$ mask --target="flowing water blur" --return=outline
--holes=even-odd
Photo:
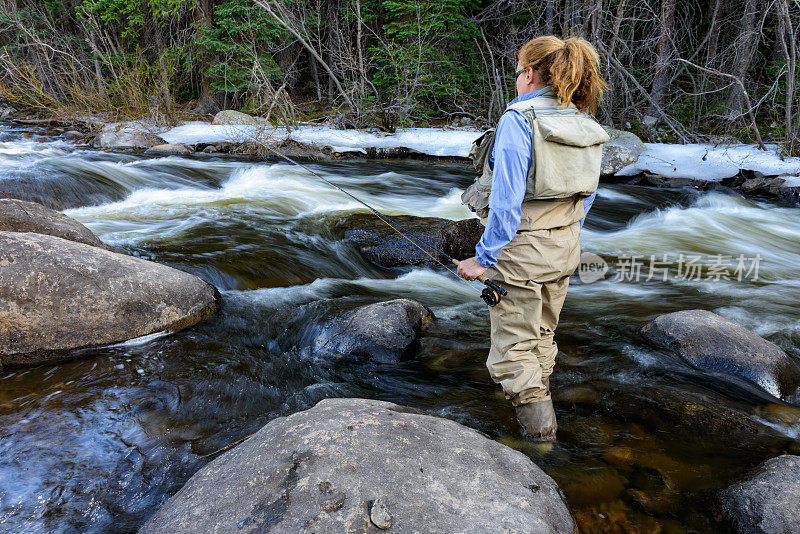
[[[342,237],[342,220],[360,206],[320,181],[289,165],[220,158],[156,158],[88,150],[47,136],[46,132],[0,127],[0,191],[23,192],[80,220],[114,248],[197,274],[220,288],[225,306],[215,318],[188,330],[89,351],[81,358],[53,366],[6,370],[0,378],[0,529],[12,532],[132,532],[207,461],[205,455],[253,432],[272,419],[306,409],[326,397],[368,397],[419,407],[461,422],[526,453],[560,483],[584,532],[718,532],[725,529],[714,513],[714,492],[760,461],[785,452],[800,453],[798,411],[772,403],[764,394],[694,370],[644,343],[636,332],[643,322],[661,313],[690,308],[708,309],[735,320],[800,357],[800,282],[800,210],[711,193],[621,185],[604,185],[582,231],[582,249],[599,254],[625,279],[627,258],[645,259],[641,278],[581,283],[575,274],[556,335],[562,352],[552,380],[560,426],[556,447],[534,447],[520,440],[513,410],[490,379],[483,363],[488,349],[488,315],[476,292],[446,272],[424,269],[389,271],[371,266]],[[318,358],[308,350],[316,328],[328,317],[359,304],[407,296],[430,306],[438,317],[416,360],[396,366]],[[473,175],[465,166],[386,162],[317,163],[313,168],[385,212],[461,219],[470,216],[458,197]],[[651,254],[677,268],[679,255],[760,257],[757,280],[646,278]]]

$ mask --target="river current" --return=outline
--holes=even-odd
[[[622,184],[604,184],[581,232],[582,250],[598,254],[611,268],[605,279],[592,282],[573,277],[556,336],[561,351],[552,381],[559,424],[559,441],[553,448],[521,442],[513,410],[484,368],[489,332],[488,313],[475,291],[445,271],[423,268],[388,270],[372,266],[342,236],[341,221],[361,206],[302,170],[286,164],[217,157],[195,159],[97,151],[62,141],[46,131],[0,125],[0,192],[24,192],[82,222],[113,248],[193,273],[218,286],[225,304],[217,316],[188,330],[91,350],[65,363],[0,372],[0,532],[133,532],[209,458],[201,457],[254,432],[274,418],[305,410],[326,397],[370,397],[428,410],[474,428],[527,454],[563,488],[575,518],[584,532],[725,532],[714,511],[716,492],[765,459],[787,452],[800,454],[800,411],[772,401],[765,393],[694,369],[645,343],[637,329],[658,314],[693,308],[712,310],[775,342],[794,358],[800,357],[800,208],[687,189],[672,190]],[[458,197],[475,176],[466,165],[411,162],[348,161],[310,165],[313,169],[386,213],[462,219],[471,216]],[[314,355],[309,347],[321,322],[353,306],[400,297],[411,297],[430,307],[437,317],[415,360],[397,365],[331,360]]]

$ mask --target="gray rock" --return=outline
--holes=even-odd
[[[81,132],[74,130],[70,130],[63,133],[59,136],[61,139],[75,141],[81,140],[85,137]]]
[[[181,143],[167,144],[163,144],[154,146],[145,151],[145,155],[157,155],[166,156],[175,155],[179,156],[188,155],[194,152],[194,149],[188,145]]]
[[[161,331],[176,330],[193,325],[218,310],[219,295],[215,288],[194,275],[138,258],[115,253],[98,247],[42,234],[0,231],[0,328],[0,365],[27,365],[73,357],[76,349],[108,345]]]
[[[21,232],[29,232],[49,235],[102,248],[108,248],[101,240],[87,228],[79,222],[58,211],[49,209],[38,203],[7,199],[0,199],[0,231]]]
[[[800,186],[791,186],[781,185],[777,192],[777,196],[785,200],[796,202],[800,202]]]
[[[234,110],[223,110],[216,114],[212,122],[213,125],[253,125],[260,126],[265,125],[267,121],[262,117],[256,117]]]
[[[800,185],[798,185],[798,177],[793,175],[766,176],[757,171],[752,173],[754,177],[743,180],[738,186],[741,191],[748,194],[770,196],[774,196],[784,200],[796,202],[800,201]]]
[[[643,123],[648,127],[652,127],[656,125],[659,121],[659,117],[649,115],[645,115],[643,118]]]
[[[686,446],[704,448],[710,445],[726,447],[733,443],[743,450],[765,450],[787,439],[781,432],[746,415],[752,404],[742,402],[732,406],[719,402],[718,397],[702,390],[694,391],[685,387],[675,387],[664,384],[640,385],[632,386],[609,382],[597,384],[595,379],[592,384],[603,392],[602,405],[611,412],[625,413],[627,418],[643,425],[654,433],[669,436],[679,436]]]
[[[10,117],[14,115],[17,111],[14,107],[5,102],[0,102],[0,119],[5,119]]]
[[[392,518],[382,500],[379,498],[374,501],[370,509],[370,521],[381,530],[386,530],[390,528],[392,524]]]
[[[733,526],[736,532],[743,534],[792,534],[800,532],[800,456],[783,455],[764,462],[746,479],[722,491],[719,496],[722,514]]]
[[[324,324],[314,341],[313,348],[315,354],[341,357],[346,356],[386,363],[391,363],[414,358],[419,348],[420,336],[426,324],[433,319],[433,313],[427,307],[411,299],[398,299],[362,306],[332,319]]]
[[[611,138],[603,147],[603,154],[601,166],[601,175],[612,175],[619,171],[623,168],[636,162],[645,148],[643,142],[633,133],[606,127],[605,129]]]
[[[204,153],[211,154],[209,153],[214,153],[218,152],[218,149],[213,145],[208,145],[201,151]]]
[[[693,187],[704,188],[707,182],[703,180],[685,177],[667,177],[655,174],[645,173],[645,180],[648,184],[659,187],[679,188],[688,187]]]
[[[140,149],[165,144],[165,140],[155,134],[149,133],[143,129],[130,124],[110,124],[105,126],[97,136],[93,139],[92,144],[97,147],[108,148],[133,148]]]
[[[768,192],[772,194],[777,194],[778,192],[784,184],[786,180],[780,177],[777,177],[770,179],[766,185]]]
[[[2,191],[9,197],[17,199],[39,203],[50,209],[61,210],[91,205],[97,205],[121,200],[130,194],[129,190],[123,185],[101,175],[95,176],[88,174],[65,175],[60,173],[26,173],[26,176],[10,176],[2,178]],[[3,194],[0,198],[7,198]]]
[[[705,191],[711,191],[723,194],[740,198],[746,198],[742,194],[735,190],[730,187],[721,184],[717,182],[707,182],[705,186]]]
[[[577,527],[555,482],[523,454],[455,422],[387,402],[361,399],[326,399],[317,404],[314,408],[272,421],[251,438],[202,468],[140,529],[139,534],[212,532],[219,533],[266,532],[275,533],[313,533],[379,532],[371,523],[369,502],[380,498],[392,514],[391,533],[445,532],[452,533],[509,532],[574,533]]]
[[[789,402],[797,402],[800,383],[800,369],[795,363],[781,348],[731,321],[711,312],[703,310],[685,310],[659,316],[642,327],[641,334],[651,341],[676,353],[694,367],[729,374],[753,383],[774,396]]]
[[[338,223],[338,228],[346,228],[344,235],[346,240],[356,245],[370,262],[383,267],[394,267],[410,265],[437,265],[436,260],[450,266],[450,261],[445,256],[424,245],[415,246],[384,223],[371,214],[359,214],[350,216]],[[475,255],[475,246],[481,238],[484,228],[477,218],[454,221],[444,219],[407,216],[395,216],[393,219],[442,251],[457,259],[465,259]]]
[[[756,177],[745,180],[739,187],[742,191],[747,192],[752,192],[762,188],[766,185],[767,179],[764,177]]]

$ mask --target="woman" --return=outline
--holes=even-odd
[[[585,112],[594,113],[607,86],[598,73],[598,54],[592,45],[578,37],[563,41],[555,36],[542,36],[525,43],[519,51],[516,78],[517,97],[509,105],[498,124],[494,137],[485,134],[472,149],[480,176],[461,198],[480,215],[485,228],[474,257],[461,262],[457,272],[469,281],[483,274],[506,289],[509,294],[491,310],[491,347],[486,365],[494,381],[502,385],[505,395],[514,405],[524,435],[535,441],[555,441],[557,425],[549,388],[557,351],[554,334],[571,275],[580,262],[579,230],[594,197],[599,177],[602,145],[609,137]]]

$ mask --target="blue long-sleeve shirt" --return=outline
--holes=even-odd
[[[518,230],[521,222],[521,205],[525,194],[527,173],[531,163],[531,152],[532,132],[526,117],[515,111],[503,113],[497,127],[494,146],[489,159],[489,164],[493,171],[492,186],[489,205],[489,213],[484,232],[476,247],[476,258],[483,267],[490,267],[497,262],[496,255],[500,249],[510,242]],[[512,100],[509,105],[535,97],[540,91],[531,91]],[[587,214],[597,194],[593,194],[584,200],[584,209]],[[586,217],[580,220],[581,229]]]

